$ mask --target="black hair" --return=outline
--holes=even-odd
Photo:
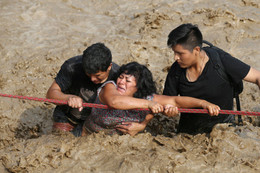
[[[135,77],[137,85],[137,92],[134,93],[134,97],[139,98],[144,98],[148,96],[156,93],[156,86],[154,80],[153,82],[153,77],[151,72],[150,71],[147,67],[136,62],[130,62],[132,63],[125,64],[121,66],[117,74],[118,75],[117,77],[124,73],[129,75],[133,75]]]
[[[185,24],[183,24],[172,30],[168,36],[168,38],[167,45],[171,48],[176,45],[179,44],[190,51],[191,53],[195,47],[198,46],[201,48],[202,47],[202,43],[203,37],[201,32],[197,26],[189,23]]]
[[[96,43],[86,48],[88,49],[84,50],[83,55],[82,62],[85,73],[90,74],[94,74],[99,72],[100,71],[104,72],[105,71],[107,70],[110,65],[112,61],[112,55],[110,49],[106,47],[103,43]]]

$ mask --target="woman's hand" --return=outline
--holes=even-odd
[[[122,122],[122,124],[120,125],[116,125],[116,129],[124,133],[124,134],[128,134],[132,136],[136,135],[139,132],[143,131],[145,129],[146,125],[142,123],[134,122]]]
[[[148,107],[152,112],[153,113],[159,113],[164,111],[164,109],[163,105],[160,104],[156,102],[152,101],[150,101],[148,105]]]
[[[206,101],[202,101],[201,103],[201,107],[208,110],[209,114],[209,115],[213,116],[217,116],[219,114],[220,108],[220,107],[216,105]]]
[[[169,117],[171,117],[175,116],[179,114],[178,108],[175,106],[168,104],[166,105],[164,105],[164,110],[163,114]]]

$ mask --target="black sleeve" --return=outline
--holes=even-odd
[[[221,60],[225,69],[227,73],[231,78],[233,81],[233,82],[237,83],[245,78],[248,73],[250,69],[250,66],[239,60],[240,59],[235,58],[229,54],[225,52],[226,53],[222,53]]]
[[[175,62],[170,69],[170,71],[168,72],[164,87],[163,94],[163,95],[176,96],[178,95],[177,86],[178,86],[178,82],[177,79],[181,76],[176,77],[178,63],[176,62]]]
[[[68,61],[64,61],[66,62],[61,66],[61,68],[58,73],[55,79],[56,83],[60,86],[62,92],[66,91],[67,90],[68,90],[72,83],[72,71],[71,66],[70,66]]]

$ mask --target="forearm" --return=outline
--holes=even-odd
[[[60,86],[55,82],[57,81],[54,81],[48,90],[46,94],[46,98],[50,99],[54,99],[59,100],[68,101],[70,97],[74,96],[75,95],[67,94],[66,94],[62,92]]]
[[[204,105],[208,103],[210,103],[205,100],[199,99],[191,97],[180,96],[176,96],[175,98],[176,104],[177,107],[186,108],[202,108],[206,107]]]
[[[64,94],[64,93],[58,90],[52,89],[50,91],[49,89],[46,95],[46,98],[50,99],[54,99],[67,101],[69,97],[73,96],[69,94]]]
[[[181,96],[172,96],[158,95],[154,95],[154,100],[152,101],[155,101],[163,105],[165,105],[169,104],[177,107],[188,108],[202,107],[204,105],[202,104],[208,103],[207,101],[191,97]]]
[[[104,104],[106,104],[111,108],[116,109],[120,109],[125,110],[132,109],[145,108],[149,108],[149,103],[150,101],[145,99],[141,99],[127,96],[113,96]]]
[[[66,101],[70,100],[68,99],[70,98],[74,96],[75,95],[65,94],[62,92],[58,90],[53,89],[49,89],[46,95],[46,98],[51,99]],[[62,104],[56,103],[54,104],[56,105],[60,105]]]

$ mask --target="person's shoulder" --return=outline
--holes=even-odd
[[[203,47],[203,49],[207,54],[209,57],[210,58],[218,58],[218,57],[222,59],[226,57],[234,57],[232,56],[227,52],[218,47],[212,46],[214,47]]]
[[[114,81],[110,80],[105,82],[98,88],[97,92],[98,94],[99,96],[99,94],[103,88],[104,88],[110,85],[112,86],[112,85],[116,87],[117,87],[116,83]]]
[[[100,86],[103,87],[108,84],[113,84],[111,85],[117,86],[115,82],[112,80],[110,80],[105,82]]]
[[[70,64],[81,64],[82,62],[82,55],[77,55],[79,56],[75,56],[70,58],[65,61],[65,63]]]
[[[77,55],[79,56],[75,56],[66,60],[63,64],[62,66],[64,66],[68,68],[79,68],[79,66],[82,66],[82,55]]]
[[[119,65],[114,62],[112,62],[112,70],[114,71],[118,71],[120,67]]]

